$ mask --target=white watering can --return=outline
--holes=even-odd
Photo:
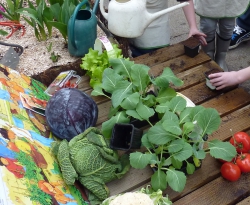
[[[141,36],[150,23],[159,17],[165,14],[174,10],[185,6],[189,4],[188,2],[184,2],[179,4],[154,13],[150,13],[147,11],[146,4],[147,0],[110,0],[108,7],[108,14],[104,9],[104,0],[100,0],[100,10],[103,16],[108,22],[108,28],[110,32],[118,36],[128,38],[133,38]]]

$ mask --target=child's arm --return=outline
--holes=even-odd
[[[205,39],[206,35],[205,34],[200,32],[197,27],[196,22],[194,7],[193,0],[189,0],[189,5],[188,5],[184,7],[183,8],[184,13],[189,25],[190,30],[189,33],[189,37],[193,36],[198,39],[199,39],[202,45],[207,45],[207,43]]]
[[[211,74],[208,76],[212,85],[216,87],[216,90],[219,90],[224,88],[230,86],[242,83],[245,81],[250,79],[250,66],[248,67],[247,67],[238,71],[224,72],[217,73]]]

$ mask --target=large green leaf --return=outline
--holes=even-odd
[[[166,174],[162,171],[158,169],[151,177],[151,184],[154,191],[155,189],[155,191],[159,190],[159,189],[163,191],[164,190],[167,188],[167,183],[168,183]]]
[[[168,67],[164,69],[162,74],[155,79],[155,84],[160,87],[165,87],[166,89],[169,85],[169,82],[173,83],[175,86],[179,86],[183,85],[183,81],[176,77],[175,75],[170,68],[168,68]]]
[[[116,89],[113,93],[111,98],[113,107],[115,108],[120,105],[123,100],[132,94],[132,83],[131,83],[127,81],[121,81],[117,83]]]
[[[182,134],[182,130],[179,125],[179,123],[174,121],[164,120],[162,124],[165,130],[175,135],[177,135],[177,136]]]
[[[126,113],[127,115],[132,117],[141,121],[143,121],[143,119],[142,118],[136,110],[126,110]]]
[[[203,110],[200,115],[198,115],[197,119],[197,123],[201,128],[203,131],[202,136],[204,136],[206,134],[211,134],[219,128],[221,121],[219,114],[216,109],[211,108],[207,108]]]
[[[166,101],[170,101],[175,95],[176,97],[176,94],[175,90],[169,87],[170,88],[160,89],[156,98],[156,101],[160,103],[165,103]]]
[[[143,135],[141,139],[142,146],[143,146],[149,149],[153,148],[152,143],[149,142],[148,138],[148,134],[146,133],[144,134]]]
[[[182,139],[178,139],[171,141],[172,142],[168,145],[168,149],[169,153],[174,153],[179,152],[182,148],[183,150],[184,144],[184,140]]]
[[[91,96],[94,96],[105,95],[103,92],[101,85],[99,86],[95,86],[92,92],[91,91]]]
[[[237,154],[236,149],[233,145],[228,142],[223,142],[216,139],[208,142],[208,146],[210,151],[210,155],[218,159],[222,159],[227,161],[231,161],[236,155]]]
[[[29,17],[33,20],[39,25],[42,27],[43,26],[42,21],[41,23],[38,19],[38,14],[36,10],[29,8],[20,8],[22,9],[17,9],[19,10],[15,11],[25,16]]]
[[[53,14],[53,15],[56,21],[60,21],[60,17],[61,7],[59,3],[57,3],[50,6],[51,13]]]
[[[140,101],[139,102],[137,106],[136,105],[136,110],[141,117],[143,119],[147,120],[152,116],[156,113],[155,112],[154,109],[149,107],[145,105]]]
[[[178,116],[174,113],[167,110],[161,119],[162,123],[164,121],[171,121],[179,124],[179,120]]]
[[[48,21],[49,24],[59,30],[59,31],[62,35],[65,40],[67,36],[68,35],[67,32],[67,25],[64,24],[60,22],[50,21]]]
[[[114,70],[110,68],[106,68],[103,72],[102,82],[102,86],[105,91],[110,93],[114,93],[113,92],[117,87],[118,81],[119,83],[122,79],[122,76],[116,73],[115,72]]]
[[[180,161],[183,161],[187,159],[192,156],[193,152],[192,146],[190,144],[186,143],[184,143],[184,145],[182,149],[178,152],[173,155],[174,158]]]
[[[183,172],[170,169],[167,172],[167,177],[166,175],[167,181],[168,183],[171,188],[175,191],[179,192],[183,191],[184,188],[186,183],[186,177],[184,173]]]
[[[186,100],[183,98],[179,96],[175,96],[174,98],[170,100],[169,107],[171,111],[175,113],[180,112],[186,108]]]
[[[156,111],[156,112],[160,113],[164,113],[168,111],[169,109],[169,101],[168,101],[164,103],[162,103],[157,105],[155,109]]]
[[[191,112],[190,112],[189,116],[192,122],[194,122],[200,114],[205,108],[202,106],[196,106],[191,108]]]
[[[191,110],[194,108],[192,107],[186,107],[180,114],[179,119],[180,117],[180,124],[182,124],[186,122],[190,122],[191,120],[190,116]]]
[[[150,68],[148,66],[140,64],[133,64],[131,68],[131,79],[133,83],[137,88],[136,90],[138,90],[140,92],[144,92],[144,91],[148,85],[148,84],[150,81],[149,77],[148,72]]]
[[[194,126],[196,126],[191,122],[186,122],[183,126],[183,136],[186,135],[187,135],[194,130]]]
[[[46,7],[43,12],[43,19],[48,31],[50,37],[52,34],[52,25],[48,23],[49,21],[53,20],[53,16],[49,8],[47,7]]]
[[[131,66],[135,63],[132,61],[130,61],[126,59],[122,58],[116,59],[113,58],[109,59],[110,64],[115,71],[116,72],[121,75],[131,80]]]
[[[130,162],[131,166],[137,169],[143,169],[150,163],[152,156],[152,154],[147,153],[135,152],[130,154]]]
[[[139,102],[140,94],[137,92],[134,93],[126,98],[121,104],[121,106],[123,109],[130,110],[135,109],[137,105]]]
[[[158,145],[163,145],[176,138],[175,137],[173,134],[172,134],[166,131],[161,124],[158,124],[154,126],[149,129],[147,134],[148,136],[148,140],[152,143]]]

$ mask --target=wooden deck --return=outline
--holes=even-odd
[[[217,64],[209,58],[206,54],[201,51],[195,58],[191,58],[185,55],[183,45],[179,43],[166,48],[161,49],[153,53],[144,55],[133,59],[136,63],[145,64],[151,68],[150,73],[156,76],[160,74],[165,67],[170,67],[176,75],[184,81],[184,85],[175,89],[189,98],[197,105],[201,105],[217,109],[221,117],[222,121],[221,126],[213,135],[209,136],[209,140],[213,139],[228,140],[231,136],[230,128],[233,132],[242,131],[250,131],[250,94],[241,88],[237,87],[221,91],[215,91],[211,90],[206,86],[204,72],[212,68],[218,68]],[[185,188],[180,194],[168,188],[163,192],[167,194],[174,205],[183,205],[187,204],[198,205],[217,205],[232,204],[245,205],[250,204],[250,174],[242,174],[240,180],[233,182],[227,181],[221,177],[220,172],[221,163],[208,155],[202,163],[202,167],[192,175],[188,176]],[[124,192],[140,189],[150,183],[150,176],[154,172],[148,167],[142,170],[131,169],[122,179],[109,182],[108,186],[112,195]],[[102,122],[107,120],[107,116],[110,105],[110,101],[103,97],[92,97],[98,105],[99,111],[99,115],[97,124],[100,128]],[[91,90],[88,77],[84,76],[79,88],[89,94]]]

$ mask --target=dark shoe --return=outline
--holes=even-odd
[[[230,44],[229,49],[232,49],[237,47],[241,42],[245,41],[250,40],[250,31],[247,31],[243,29],[237,25],[236,25],[234,29]]]

